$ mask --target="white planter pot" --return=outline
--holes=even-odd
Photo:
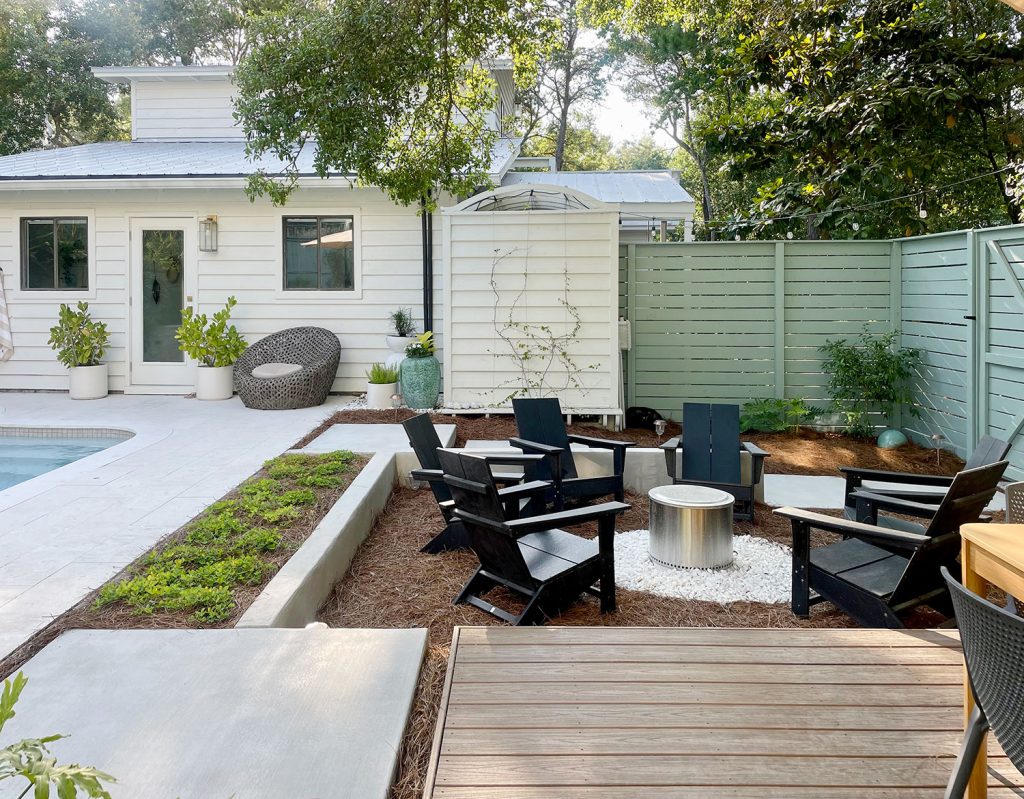
[[[404,355],[405,349],[416,337],[410,337],[390,336],[391,335],[385,337],[388,348],[391,352]]]
[[[405,356],[405,348],[416,339],[413,337],[386,336],[386,342],[390,352],[385,361],[385,365],[390,368],[398,369]],[[389,403],[388,407],[391,407]]]
[[[196,398],[200,400],[209,401],[227,400],[233,396],[233,366],[213,367],[199,365],[197,369],[196,380]]]
[[[367,407],[371,409],[393,409],[392,396],[397,393],[397,383],[381,384],[368,383],[366,397]]]
[[[71,399],[84,400],[97,399],[106,397],[108,393],[108,366],[105,362],[94,366],[85,366],[73,367],[69,369],[69,391]]]

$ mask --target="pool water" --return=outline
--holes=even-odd
[[[57,433],[50,435],[35,432],[28,434],[4,432],[0,427],[0,491],[106,449],[125,440],[125,436],[102,434],[69,435]]]

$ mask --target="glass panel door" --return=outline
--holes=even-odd
[[[195,219],[133,219],[131,226],[131,371],[130,384],[141,389],[191,390],[194,380],[194,366],[179,349],[175,334],[180,323],[182,308],[192,304],[194,291]]]
[[[184,306],[184,231],[179,229],[143,229],[142,234],[142,361],[148,363],[184,363],[185,357],[175,338],[175,332],[181,321],[181,311]]]

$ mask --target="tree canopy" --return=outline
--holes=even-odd
[[[322,176],[333,172],[352,173],[360,183],[378,186],[403,205],[423,200],[430,207],[437,190],[461,196],[487,183],[495,130],[487,122],[493,110],[495,86],[487,70],[487,60],[510,53],[523,75],[529,73],[551,28],[545,5],[501,0],[353,0],[343,3],[298,0],[252,19],[248,32],[250,50],[235,73],[240,92],[237,109],[254,155],[271,153],[288,164],[283,174],[256,174],[250,181],[251,193],[265,193],[282,203],[296,184],[296,162],[303,149],[313,148],[315,170]]]
[[[685,136],[676,139],[692,159],[706,199],[704,213],[711,226],[732,235],[886,236],[1020,220],[1020,204],[1004,192],[1003,171],[1022,154],[1022,51],[1020,17],[996,0],[967,0],[952,5],[941,0],[734,0],[713,6],[685,0],[638,0],[621,5],[592,0],[589,11],[618,30],[619,50],[631,65],[631,91],[655,108],[656,121],[671,132],[680,118]],[[715,201],[713,172],[719,171],[719,187],[738,186]]]

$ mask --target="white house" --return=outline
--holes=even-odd
[[[173,337],[183,306],[209,313],[236,296],[235,322],[248,341],[294,325],[318,325],[334,331],[342,342],[342,356],[335,392],[362,392],[368,365],[384,359],[389,313],[399,307],[411,307],[421,328],[433,328],[444,361],[447,304],[452,296],[445,284],[451,248],[433,217],[392,203],[378,188],[355,188],[347,176],[316,177],[310,159],[300,166],[299,188],[282,208],[264,199],[250,202],[244,194],[245,177],[259,166],[274,171],[279,164],[246,160],[242,131],[233,119],[231,67],[97,68],[94,74],[112,83],[131,83],[132,139],[0,157],[0,263],[15,345],[14,358],[0,365],[0,390],[66,390],[67,375],[46,343],[60,304],[84,300],[110,330],[110,390],[134,393],[187,393],[193,389],[194,367],[177,348]],[[598,244],[573,238],[592,235],[594,228],[565,226],[555,235],[547,218],[546,235],[560,243],[533,247],[538,259],[556,252],[599,251],[602,259],[586,269],[608,274],[609,292],[587,294],[585,304],[597,302],[601,328],[587,327],[586,335],[614,339],[615,297],[617,234],[614,226],[598,225],[610,239]],[[490,180],[499,187],[519,152],[519,140],[502,135],[493,150]],[[618,360],[613,356],[600,374],[595,410],[617,411]],[[491,66],[499,88],[494,124],[508,111],[513,93],[511,63],[497,61]],[[589,198],[582,204],[608,214],[610,208]],[[441,197],[442,206],[455,206],[457,198]],[[495,247],[480,240],[482,251]]]

